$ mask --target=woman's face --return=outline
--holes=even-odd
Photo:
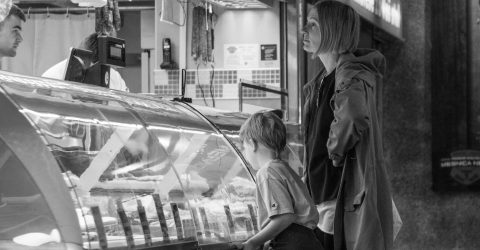
[[[312,8],[309,12],[307,18],[307,22],[303,29],[302,28],[303,38],[303,49],[307,52],[312,53],[316,53],[320,45],[321,38],[319,21],[318,20],[318,14],[316,8]]]

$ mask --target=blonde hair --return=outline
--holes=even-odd
[[[286,128],[281,119],[277,115],[272,112],[257,112],[247,119],[247,120],[241,127],[239,136],[241,141],[248,140],[252,140],[254,144],[260,143],[274,152],[276,158],[280,158],[280,154],[284,149],[286,145]]]
[[[329,52],[335,52],[341,54],[354,51],[358,47],[360,28],[360,21],[358,13],[351,7],[345,4],[335,1],[323,1],[315,3],[314,7],[317,11],[320,28],[321,40],[320,45],[315,54]]]

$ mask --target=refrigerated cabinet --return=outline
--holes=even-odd
[[[229,249],[229,242],[245,240],[257,231],[254,176],[242,156],[238,146],[238,130],[248,115],[192,106],[187,104],[80,84],[0,72],[0,108],[2,115],[0,122],[0,248],[33,249]],[[292,165],[300,166],[296,156],[286,153]]]

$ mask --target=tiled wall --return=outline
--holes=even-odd
[[[164,96],[178,96],[179,92],[179,84],[178,84],[180,77],[179,72],[181,71],[177,70],[160,70],[158,71],[154,71],[155,80],[154,87],[154,93],[157,94]]]
[[[186,76],[186,91],[185,96],[194,98],[211,97],[211,91],[215,98],[238,98],[238,82],[242,79],[267,87],[275,89],[280,89],[280,69],[255,69],[247,70],[217,69],[213,70],[203,69],[198,70],[192,69],[187,71]],[[178,95],[179,91],[179,82],[181,71],[177,70],[158,70],[154,72],[155,76],[154,92],[159,95],[166,96]],[[253,98],[258,97],[275,98],[279,96],[277,95],[249,88],[243,88],[243,98]]]

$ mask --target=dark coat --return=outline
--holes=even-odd
[[[383,55],[377,51],[369,50],[358,50],[353,54],[342,54],[337,64],[336,71],[335,92],[331,100],[331,105],[334,112],[334,120],[331,124],[329,138],[327,144],[329,155],[335,166],[344,166],[342,177],[343,183],[337,199],[337,207],[335,219],[335,243],[337,247],[341,233],[339,225],[343,225],[346,248],[360,250],[392,249],[393,241],[393,228],[392,199],[389,180],[383,158],[382,138],[378,118],[376,102],[376,86],[380,84],[386,67],[385,59]],[[343,214],[338,213],[343,210]]]

